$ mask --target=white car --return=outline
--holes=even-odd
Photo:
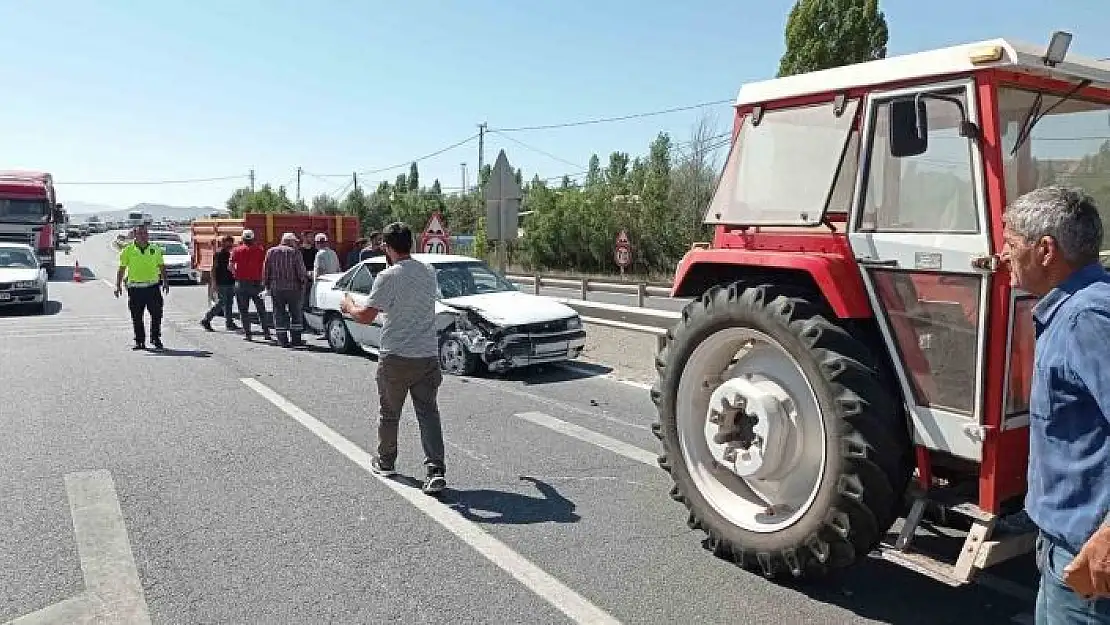
[[[170,241],[158,241],[152,240],[151,243],[162,248],[167,278],[170,282],[177,281],[187,281],[191,283],[200,284],[200,272],[193,268],[192,259],[189,249],[183,243]]]
[[[27,244],[6,243],[0,242],[0,308],[11,306],[31,306],[41,314],[45,313],[48,300],[48,288],[49,280],[46,268],[42,266],[33,248]]]
[[[483,368],[498,373],[534,364],[564,361],[579,357],[585,343],[585,335],[579,315],[571,308],[550,298],[524,293],[481,261],[467,256],[436,254],[413,254],[414,259],[435,266],[440,291],[436,309],[440,348],[440,364],[445,373],[468,376]],[[384,256],[365,260],[343,273],[320,276],[313,286],[304,315],[308,328],[324,333],[333,351],[351,353],[362,347],[375,352],[380,345],[382,314],[371,325],[359,324],[338,312],[344,295],[350,294],[356,303],[366,304],[375,276],[387,266]]]
[[[176,232],[164,230],[148,230],[148,239],[152,242],[173,242],[184,243],[182,236]]]

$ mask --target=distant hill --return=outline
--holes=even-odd
[[[119,209],[110,206],[76,201],[63,202],[66,211],[69,215],[84,217],[94,215],[105,221],[119,221],[126,220],[130,211],[138,211],[151,214],[155,219],[180,220],[188,220],[208,215],[216,209],[210,206],[198,207],[194,206],[185,207],[146,203],[139,204],[127,209]]]

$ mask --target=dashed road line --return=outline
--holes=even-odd
[[[450,508],[415,489],[375,474],[370,469],[371,455],[358,446],[254,378],[241,378],[241,382],[344,456],[437,523],[576,623],[584,625],[619,625],[619,621],[488,533],[475,523],[464,518]]]

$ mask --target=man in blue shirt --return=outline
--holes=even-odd
[[[1110,624],[1110,277],[1098,262],[1104,228],[1094,201],[1081,190],[1052,186],[1034,190],[1016,199],[1006,211],[1003,259],[1009,263],[1012,285],[1041,298],[1033,311],[1037,341],[1030,404],[1030,452],[1026,511],[1040,530],[1036,560],[1041,573],[1036,609],[1037,625]]]

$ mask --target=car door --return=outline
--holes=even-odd
[[[383,311],[379,311],[379,313],[371,324],[365,325],[362,330],[366,341],[362,344],[375,348],[380,347],[382,329],[386,315]],[[369,283],[366,289],[366,295],[368,296],[378,273],[386,267],[384,260],[379,260],[375,259],[364,263],[363,265],[369,276]]]
[[[373,276],[367,266],[363,263],[352,274],[350,279],[343,287],[344,294],[349,295],[354,302],[361,306],[366,306],[373,281]],[[344,318],[347,328],[355,342],[361,345],[377,347],[377,342],[372,340],[372,324],[362,324],[345,315]]]

